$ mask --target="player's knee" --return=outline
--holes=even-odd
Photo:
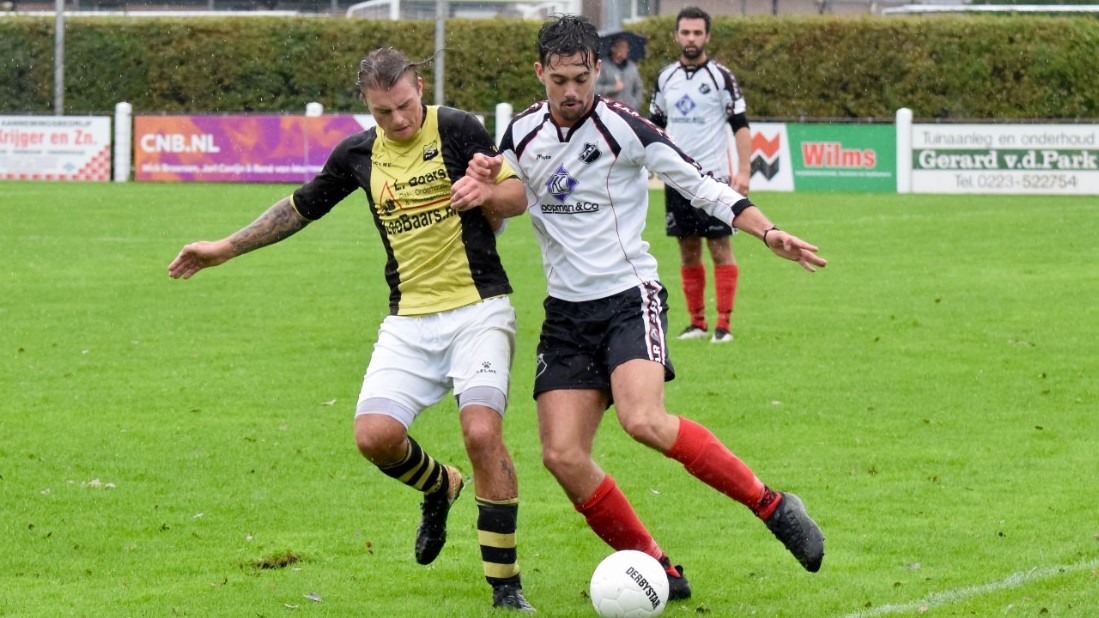
[[[482,393],[499,394],[499,397],[481,398],[468,398],[464,392],[460,401],[461,413],[460,411],[463,438],[467,452],[474,458],[480,453],[495,455],[502,447],[502,411],[506,400],[502,393],[493,389],[483,389]]]
[[[463,437],[467,452],[472,457],[479,453],[491,453],[502,447],[502,437],[499,426],[491,423],[471,423],[463,428]]]
[[[655,448],[662,443],[663,428],[662,415],[657,413],[645,414],[620,414],[620,422],[625,432],[635,440],[641,443]]]
[[[407,450],[406,435],[403,426],[392,427],[373,423],[357,423],[355,427],[355,440],[360,453],[366,458],[377,465],[386,465],[400,461],[405,455]]]
[[[559,479],[571,476],[571,471],[579,469],[587,464],[588,458],[577,448],[560,448],[549,445],[544,445],[542,451],[542,460],[544,467]]]
[[[699,255],[683,256],[681,260],[681,266],[685,268],[695,268],[699,266],[703,265],[700,253]]]

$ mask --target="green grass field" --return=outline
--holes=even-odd
[[[165,267],[185,241],[223,236],[245,225],[292,186],[0,183],[0,616],[274,616],[463,617],[493,615],[477,549],[472,493],[452,511],[449,545],[433,566],[417,566],[411,552],[420,496],[379,473],[357,454],[351,435],[353,402],[387,301],[379,242],[358,195],[296,237],[185,281],[169,281]],[[801,494],[828,537],[823,571],[808,575],[748,511],[693,480],[673,462],[628,440],[609,414],[596,445],[601,464],[613,473],[661,544],[686,569],[696,596],[667,610],[666,616],[856,618],[876,616],[1099,616],[1099,386],[1099,221],[1096,198],[763,194],[755,197],[777,224],[819,245],[830,266],[813,276],[773,257],[752,237],[734,241],[742,271],[731,345],[671,341],[678,378],[667,387],[668,408],[706,423],[770,485]],[[513,221],[500,246],[514,285],[520,330],[506,434],[521,477],[520,558],[528,597],[544,617],[594,616],[586,596],[588,575],[608,549],[590,532],[541,465],[530,392],[544,286],[538,252],[526,219]],[[436,457],[468,468],[450,401],[423,414],[412,432]],[[671,293],[673,331],[685,325],[674,242],[662,235],[662,207],[652,208],[649,235]]]

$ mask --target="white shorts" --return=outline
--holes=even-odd
[[[514,348],[516,329],[515,312],[507,296],[501,296],[449,311],[421,316],[387,316],[380,325],[376,344],[366,371],[355,414],[382,414],[393,417],[408,427],[421,411],[439,401],[451,390],[461,400],[461,394],[473,388],[479,403],[486,392],[493,394],[487,399],[496,402],[491,406],[503,415],[510,383],[510,371]]]

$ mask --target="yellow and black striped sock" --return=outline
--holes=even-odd
[[[495,587],[502,584],[519,583],[520,573],[517,560],[516,537],[518,498],[501,501],[495,501],[477,497],[478,514],[477,529],[485,576],[489,584]]]
[[[449,490],[449,479],[444,465],[440,464],[427,454],[410,435],[407,439],[408,451],[404,459],[393,465],[378,467],[383,473],[407,485],[427,494]]]

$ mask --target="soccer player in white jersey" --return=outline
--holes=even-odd
[[[669,575],[670,599],[687,599],[692,593],[681,566],[673,566],[614,481],[592,458],[593,439],[605,411],[614,403],[621,426],[633,439],[682,464],[691,475],[746,506],[760,518],[809,571],[818,571],[824,556],[823,535],[795,494],[772,491],[705,426],[665,411],[664,382],[675,376],[666,347],[667,293],[659,281],[656,262],[641,236],[648,206],[647,169],[692,198],[692,204],[762,240],[774,254],[812,271],[826,265],[814,246],[775,227],[748,199],[706,175],[662,131],[623,104],[595,96],[594,86],[600,70],[598,32],[586,18],[566,15],[544,24],[539,34],[539,60],[533,67],[548,96],[518,115],[506,130],[499,150],[526,186],[528,211],[541,249],[548,286],[534,385],[543,461],[595,533],[615,550],[638,549],[661,561]],[[468,174],[483,179],[493,178],[502,164],[501,156],[474,155]]]
[[[710,40],[711,15],[696,7],[686,7],[677,14],[675,40],[680,49],[679,59],[662,69],[658,76],[650,104],[650,119],[659,126],[710,175],[747,197],[749,191],[751,137],[744,98],[737,80],[727,68],[708,57],[705,46]],[[691,206],[689,199],[671,187],[665,187],[666,233],[677,238],[681,261],[681,280],[690,320],[680,339],[705,338],[708,332],[706,313],[706,268],[702,258],[702,239],[705,238],[714,267],[714,285],[717,316],[712,342],[721,343],[733,341],[730,320],[734,305],[739,269],[730,241],[733,230],[727,223]],[[727,123],[732,129],[736,151],[735,168],[725,139]]]

